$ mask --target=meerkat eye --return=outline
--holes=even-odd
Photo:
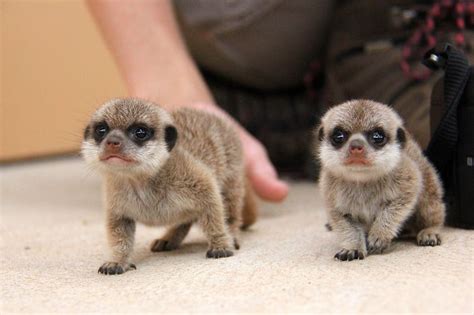
[[[140,127],[135,130],[135,137],[139,139],[144,140],[149,134],[149,130],[146,128]]]
[[[383,130],[379,129],[375,129],[369,134],[369,138],[372,143],[378,146],[382,146],[386,144],[387,138]]]
[[[130,135],[135,141],[142,142],[149,140],[153,135],[153,129],[151,129],[147,127],[142,125],[137,125],[139,126],[133,126],[129,129],[129,133]]]
[[[109,128],[107,124],[105,123],[100,123],[96,125],[94,131],[95,140],[99,141],[103,139],[107,134],[109,130]]]
[[[331,136],[331,141],[334,146],[339,146],[341,145],[347,140],[348,134],[347,132],[339,128],[335,128]]]

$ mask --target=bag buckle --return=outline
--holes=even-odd
[[[424,65],[430,69],[434,71],[440,69],[440,68],[444,69],[446,65],[446,62],[448,58],[448,52],[453,48],[451,44],[446,44],[442,52],[437,51],[436,48],[430,49],[424,56],[422,63]]]

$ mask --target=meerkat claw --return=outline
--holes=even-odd
[[[118,275],[123,273],[129,270],[136,270],[136,266],[133,264],[124,264],[112,262],[109,262],[105,263],[99,268],[98,273],[104,274],[107,275]]]
[[[381,254],[385,252],[389,247],[391,242],[390,240],[385,240],[378,238],[374,239],[372,239],[368,241],[368,247],[367,245],[368,253],[371,254]]]
[[[355,250],[351,250],[343,249],[337,253],[334,257],[336,260],[343,261],[362,260],[363,260],[365,256],[364,255],[362,252],[363,251]]]
[[[207,251],[206,256],[208,258],[223,258],[233,256],[233,252],[229,250],[225,249],[211,249]]]
[[[151,251],[154,252],[171,251],[177,249],[178,246],[176,246],[169,241],[168,240],[160,239],[156,239],[153,243],[151,247]]]
[[[417,244],[420,246],[436,246],[441,245],[441,239],[439,234],[437,233],[429,233],[425,231],[422,231],[418,234],[417,239]]]

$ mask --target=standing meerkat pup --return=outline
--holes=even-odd
[[[320,181],[320,187],[326,203],[330,225],[340,237],[341,250],[334,257],[339,260],[363,259],[368,254],[382,253],[402,231],[416,232],[418,246],[435,246],[441,244],[439,231],[444,222],[445,208],[442,198],[443,193],[437,173],[425,157],[417,144],[404,128],[402,120],[396,112],[386,105],[366,100],[354,100],[342,104],[331,109],[324,115],[316,132],[319,140],[319,156],[322,166]]]
[[[155,104],[139,99],[116,99],[108,102],[96,111],[85,130],[81,153],[88,164],[102,173],[104,180],[108,238],[112,251],[112,260],[101,265],[99,272],[105,274],[120,274],[136,267],[129,260],[133,247],[136,221],[150,226],[161,225],[170,226],[164,236],[154,241],[150,249],[156,252],[176,249],[187,235],[193,223],[198,223],[206,235],[209,246],[206,257],[212,258],[232,257],[231,245],[238,249],[238,227],[251,225],[255,220],[255,204],[249,187],[245,182],[244,164],[240,140],[231,126],[212,114],[190,109],[182,109],[169,113]]]

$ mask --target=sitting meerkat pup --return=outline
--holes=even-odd
[[[340,238],[341,249],[334,257],[339,260],[348,261],[362,259],[368,255],[384,252],[402,231],[416,233],[417,243],[421,246],[434,246],[442,244],[439,233],[445,218],[445,208],[442,198],[443,193],[438,175],[410,134],[404,128],[402,120],[396,112],[386,105],[366,100],[353,100],[332,108],[322,117],[320,127],[315,131],[319,141],[317,145],[321,166],[320,187],[327,207],[329,223]]]
[[[108,102],[96,111],[86,129],[82,146],[82,154],[87,163],[101,172],[104,180],[108,238],[112,251],[112,260],[101,265],[99,272],[105,274],[120,274],[136,267],[128,260],[133,248],[136,221],[151,226],[164,225],[170,226],[164,236],[154,241],[150,249],[156,252],[176,249],[187,235],[193,223],[199,223],[208,240],[207,258],[219,258],[232,256],[231,244],[238,250],[238,227],[248,226],[255,221],[255,205],[252,192],[246,183],[242,150],[239,138],[231,126],[213,114],[191,109],[182,109],[169,113],[155,104],[139,99],[115,99]]]

